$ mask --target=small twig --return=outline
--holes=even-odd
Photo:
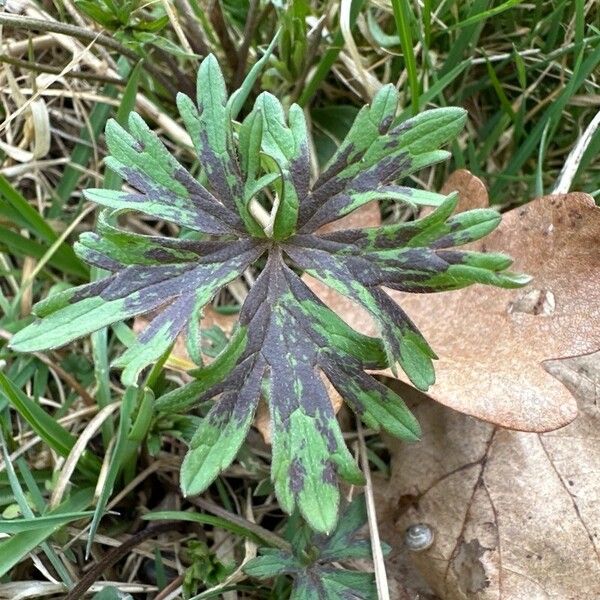
[[[83,598],[88,589],[99,579],[104,571],[114,566],[119,560],[128,555],[131,550],[146,540],[157,535],[172,531],[176,528],[176,523],[172,521],[171,521],[148,526],[147,528],[133,535],[119,546],[108,551],[101,560],[96,563],[79,581],[69,592],[65,597],[65,600],[79,600]]]
[[[64,6],[76,25],[83,28],[88,28],[89,24],[85,20],[82,15],[74,5],[72,0],[62,0]],[[43,10],[34,6],[33,3],[28,3],[31,5],[26,8],[25,14],[33,18],[46,18],[50,15]],[[102,46],[98,46],[98,51],[104,61],[114,70],[118,67],[113,59],[107,49]],[[65,21],[64,17],[55,20]]]
[[[47,73],[61,75],[63,68],[49,65],[21,60],[4,54],[0,54],[0,63],[4,63],[36,72]],[[106,83],[123,86],[127,83],[121,79],[103,75],[73,72],[63,75],[68,78]]]
[[[182,585],[184,578],[184,574],[179,575],[173,580],[163,589],[157,594],[154,600],[165,600],[176,590]]]
[[[247,64],[249,50],[252,39],[258,23],[259,11],[259,0],[251,0],[248,11],[247,18],[244,29],[243,39],[238,51],[238,59],[237,69],[234,78],[233,87],[238,88],[241,84],[244,77]]]
[[[238,63],[238,55],[236,51],[235,46],[231,38],[223,13],[220,0],[214,0],[210,9],[209,16],[211,23],[220,42],[231,70],[235,73],[237,71]]]
[[[167,15],[181,45],[184,50],[190,54],[193,54],[194,52],[183,30],[175,12],[169,1],[170,0],[162,0],[163,7]]]
[[[99,44],[112,49],[134,60],[139,60],[140,58],[135,52],[124,46],[114,38],[90,29],[82,28],[71,24],[54,21],[50,21],[17,15],[13,15],[6,13],[0,13],[0,24],[10,26],[20,30],[33,31],[42,31],[56,33],[73,37],[86,42],[96,41]]]
[[[70,36],[85,42],[94,42],[100,45],[111,49],[136,62],[142,59],[139,55],[119,42],[114,38],[102,33],[89,29],[82,28],[71,24],[45,20],[4,13],[0,13],[0,25],[7,25],[21,30],[50,32]],[[148,61],[144,61],[144,68],[155,77],[157,81],[174,95],[178,92],[171,82],[157,69]]]
[[[175,5],[184,18],[186,26],[188,27],[192,35],[189,40],[190,44],[195,52],[203,57],[211,53],[203,31],[199,25],[196,18],[191,9],[187,0],[175,0]]]
[[[75,378],[44,354],[36,352],[32,353],[43,363],[56,372],[65,383],[67,383],[73,390],[77,392],[87,406],[92,406],[95,404],[95,400],[79,382]]]

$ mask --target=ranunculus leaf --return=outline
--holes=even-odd
[[[137,114],[130,115],[128,132],[112,120],[107,126],[108,166],[128,183],[125,190],[87,189],[86,197],[104,207],[96,233],[84,233],[75,247],[80,258],[111,273],[106,278],[47,298],[35,308],[40,319],[13,336],[12,347],[25,352],[59,346],[116,322],[162,308],[130,348],[117,361],[125,384],[135,384],[141,371],[164,354],[180,332],[193,330],[203,309],[221,288],[257,262],[262,269],[242,308],[231,341],[214,363],[193,373],[197,380],[157,400],[158,411],[179,411],[215,397],[216,402],[200,426],[182,468],[181,482],[185,494],[200,493],[232,462],[245,437],[262,393],[268,401],[273,431],[272,477],[281,507],[290,512],[297,506],[314,529],[331,532],[335,526],[339,501],[338,477],[361,484],[362,476],[343,440],[322,373],[369,427],[382,428],[404,439],[417,440],[420,427],[399,396],[368,374],[367,370],[400,366],[415,385],[424,390],[434,382],[433,351],[407,315],[382,288],[413,292],[452,290],[480,282],[508,288],[523,286],[527,279],[506,271],[511,261],[503,255],[459,251],[452,248],[483,237],[497,225],[500,217],[489,209],[452,216],[457,198],[398,185],[407,175],[448,157],[439,147],[457,136],[467,117],[459,107],[431,110],[399,123],[395,118],[399,93],[389,84],[358,114],[355,123],[323,172],[312,183],[310,146],[302,109],[293,105],[286,113],[276,97],[262,93],[240,126],[235,125],[222,74],[215,58],[209,55],[199,68],[197,103],[180,94],[177,105],[195,146],[203,177],[195,177],[173,157]],[[431,215],[413,222],[326,233],[318,229],[378,199],[437,207]],[[299,276],[303,270],[362,305],[376,321],[378,337],[362,336],[316,297]],[[121,218],[133,210],[184,227],[186,235],[176,238],[128,232]],[[256,220],[251,206],[252,199],[267,208],[272,198],[272,221],[265,226]]]

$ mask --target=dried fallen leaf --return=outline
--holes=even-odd
[[[443,194],[448,194],[454,191],[458,191],[459,195],[459,199],[456,211],[461,212],[476,208],[483,208],[489,206],[489,200],[487,190],[483,181],[465,169],[459,169],[451,174],[443,186],[441,192]]]
[[[375,227],[381,225],[381,215],[378,202],[374,201],[363,205],[358,209],[339,219],[323,226],[319,229],[319,233],[324,233],[341,230],[356,228]]]
[[[391,441],[392,473],[389,482],[378,489],[382,518],[381,529],[395,550],[388,564],[390,575],[405,580],[411,564],[423,579],[422,585],[413,575],[413,590],[425,592],[431,589],[445,600],[597,600],[600,596],[600,485],[597,475],[600,458],[600,410],[600,352],[551,362],[546,367],[570,388],[577,398],[580,414],[577,420],[560,430],[543,434],[525,433],[503,430],[433,403],[424,395],[409,401],[423,428],[423,442],[414,446]],[[416,523],[426,523],[435,533],[433,546],[421,553],[410,552],[403,547],[404,531]]]
[[[450,175],[442,187],[441,194],[449,194],[456,191],[460,194],[455,212],[458,213],[477,208],[485,208],[489,207],[489,199],[487,190],[482,180],[474,175],[469,171],[465,169],[459,169]],[[433,212],[434,207],[423,207],[419,215],[423,216]]]
[[[508,428],[529,431],[548,431],[565,425],[576,417],[576,402],[566,388],[544,369],[544,361],[592,352],[600,348],[600,263],[600,212],[589,195],[572,193],[567,195],[547,196],[505,213],[498,229],[482,241],[472,245],[476,250],[505,252],[515,259],[514,269],[534,276],[533,284],[522,290],[508,290],[479,286],[426,297],[390,292],[417,325],[440,358],[436,363],[436,383],[429,391],[429,395],[439,402],[459,411]],[[373,323],[363,310],[346,298],[315,284],[312,288],[354,327],[367,334],[377,334]],[[462,207],[482,205],[479,181],[462,173],[450,183],[461,193]],[[479,196],[467,198],[464,189]]]

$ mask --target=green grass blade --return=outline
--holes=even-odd
[[[439,75],[442,76],[452,70],[463,58],[466,49],[477,45],[484,23],[478,22],[462,28],[457,39],[452,42],[450,49]],[[487,9],[491,0],[475,0],[471,6],[469,12],[471,16],[478,14]]]
[[[0,577],[2,577],[11,571],[12,568],[25,558],[28,553],[32,551],[60,529],[63,524],[59,523],[53,523],[42,529],[37,529],[19,533],[5,540],[0,541]],[[48,516],[60,515],[65,513],[69,514],[82,511],[90,505],[92,498],[92,489],[85,489],[77,492],[55,509],[49,511]]]
[[[438,79],[432,74],[435,83],[419,96],[419,110],[424,109],[429,102],[437,98],[441,106],[446,106],[446,102],[443,96],[444,90],[458,79],[465,70],[470,67],[473,59],[469,58],[460,63],[442,77]],[[412,108],[406,108],[398,115],[398,121],[402,121],[410,117],[412,113]]]
[[[576,43],[581,43],[584,38],[586,23],[586,17],[585,0],[575,0],[575,39]]]
[[[94,375],[96,383],[96,391],[95,398],[100,408],[106,406],[112,402],[112,397],[110,385],[110,371],[108,353],[108,331],[106,327],[96,332],[93,332],[90,337],[91,341],[94,370]],[[112,438],[114,431],[113,423],[111,419],[106,419],[101,428],[104,446],[106,449]],[[95,279],[100,277],[96,276],[97,269],[93,269],[93,275]]]
[[[48,251],[48,247],[32,239],[21,235],[11,230],[0,226],[0,248],[18,256],[29,257],[40,259],[44,257]],[[85,270],[79,260],[72,260],[72,258],[66,258],[64,252],[57,251],[48,259],[48,265],[68,275],[72,275],[78,278],[85,276]]]
[[[46,510],[46,504],[43,498],[39,487],[24,458],[20,457],[16,461],[22,478],[37,510],[43,514]],[[64,563],[52,546],[46,542],[42,542],[41,547],[65,585],[71,585],[73,581],[70,573],[67,569]],[[22,512],[26,518],[32,518],[33,514],[29,511]],[[14,485],[13,490],[17,491]]]
[[[77,439],[59,424],[44,410],[14,385],[4,374],[0,371],[0,388],[14,407],[36,433],[55,451],[60,455],[64,457],[68,456]],[[79,462],[80,468],[88,475],[97,476],[100,470],[101,462],[89,452],[84,452]]]
[[[488,75],[492,86],[505,113],[514,121],[516,116],[511,104],[497,75],[492,64],[486,59],[486,66]]]
[[[250,94],[258,78],[269,59],[278,41],[280,30],[278,30],[274,36],[271,42],[261,58],[254,64],[239,88],[232,93],[227,103],[231,118],[236,119],[246,100]]]
[[[142,518],[149,521],[160,520],[178,520],[211,525],[244,537],[253,541],[273,547],[279,547],[286,546],[285,542],[278,536],[260,527],[248,522],[248,526],[220,517],[203,513],[180,511],[159,511],[146,514]]]
[[[414,46],[411,31],[411,22],[413,17],[411,8],[407,0],[392,0],[392,5],[397,28],[403,53],[406,70],[407,70],[413,114],[417,114],[419,107],[420,88],[417,71],[416,58],[414,52]]]
[[[312,77],[305,87],[297,102],[302,107],[306,106],[312,99],[322,82],[326,77],[344,45],[344,39],[341,31],[338,27],[338,30],[329,49],[323,55]],[[353,0],[350,12],[350,27],[353,28],[359,13],[364,3],[364,0]]]
[[[8,202],[19,214],[27,225],[28,230],[33,234],[47,242],[52,243],[59,237],[45,220],[9,182],[3,175],[0,175],[0,194],[4,200]]]
[[[497,15],[519,4],[523,0],[509,0],[498,6],[473,15],[453,26],[451,29],[458,29],[471,26],[472,25],[488,19]]]
[[[16,458],[16,463],[23,481],[30,495],[33,504],[38,512],[41,514],[46,511],[46,504],[39,487],[35,479],[28,466],[26,460],[22,457]],[[25,517],[32,516],[25,513],[23,513]]]
[[[535,188],[534,197],[541,197],[543,194],[543,169],[545,153],[547,148],[547,137],[550,124],[550,121],[548,121],[543,131],[538,152],[538,159],[536,167]]]
[[[8,480],[21,512],[27,519],[34,519],[34,514],[28,502],[13,466],[4,436],[2,430],[8,418],[0,424],[0,448],[5,467]],[[17,461],[29,491],[38,510],[45,510],[45,505],[43,499],[35,480],[25,462],[21,457]],[[42,541],[40,546],[50,562],[54,567],[61,578],[66,585],[72,585],[72,578],[62,561],[53,548],[46,541]]]
[[[552,128],[558,124],[563,110],[571,98],[577,91],[592,72],[597,68],[600,61],[600,45],[583,61],[583,49],[573,70],[573,76],[558,97],[551,103],[517,151],[502,173],[502,177],[495,182],[490,191],[490,197],[494,198],[500,196],[505,184],[504,179],[516,176],[520,169],[531,157],[538,147],[544,131],[548,124],[550,128],[548,138],[552,140]]]
[[[424,0],[423,5],[423,14],[422,12],[423,24],[424,48],[427,49],[431,46],[431,12],[432,4],[431,0]]]
[[[86,551],[86,555],[89,556],[96,532],[104,513],[107,504],[112,493],[118,476],[122,469],[123,463],[126,456],[127,437],[131,426],[132,415],[138,395],[138,388],[131,386],[126,389],[123,399],[120,412],[120,419],[116,439],[112,453],[109,460],[108,473],[106,479],[98,497],[92,522],[90,528]]]
[[[10,214],[14,212],[18,217],[19,222],[14,224],[23,225],[34,236],[50,245],[56,241],[58,236],[46,221],[9,182],[3,175],[0,175],[0,209],[4,203],[9,211],[1,211]],[[75,254],[71,247],[64,243],[56,250],[55,259],[68,263],[71,271],[82,277],[87,277],[88,270]]]
[[[51,526],[61,526],[74,521],[88,517],[93,516],[93,511],[81,511],[77,512],[73,512],[56,514],[52,514],[29,518],[10,519],[10,520],[0,519],[0,533],[5,534],[16,534],[45,529]]]

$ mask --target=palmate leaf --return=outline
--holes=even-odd
[[[418,440],[420,427],[399,397],[365,371],[399,365],[418,388],[425,389],[434,382],[433,352],[410,319],[386,294],[385,287],[412,292],[434,292],[483,283],[507,287],[522,286],[527,279],[506,271],[511,261],[502,255],[458,251],[455,247],[485,236],[500,222],[499,214],[485,209],[452,216],[457,199],[400,185],[406,175],[448,157],[439,147],[456,136],[467,118],[462,108],[433,109],[406,121],[396,122],[398,95],[393,86],[384,86],[370,105],[362,109],[344,141],[316,181],[310,183],[310,146],[302,109],[292,105],[287,115],[276,98],[264,92],[238,127],[233,121],[240,103],[228,100],[224,79],[214,57],[205,58],[198,73],[197,103],[180,94],[178,106],[195,147],[203,178],[196,178],[174,158],[137,114],[130,115],[128,132],[112,121],[107,125],[108,165],[128,183],[122,192],[96,188],[83,193],[103,207],[95,233],[83,233],[74,249],[85,262],[110,272],[107,278],[51,296],[34,307],[39,319],[14,336],[11,347],[24,352],[55,347],[117,322],[151,311],[158,311],[137,342],[115,361],[126,385],[136,385],[140,372],[164,354],[180,332],[186,331],[192,348],[198,347],[197,324],[203,308],[221,288],[253,264],[262,269],[241,310],[237,330],[215,362],[193,372],[195,381],[158,399],[156,405],[162,412],[179,412],[211,399],[215,401],[191,442],[180,476],[185,494],[201,493],[233,460],[251,424],[260,397],[267,399],[273,426],[272,477],[281,506],[291,513],[297,506],[311,526],[320,531],[334,530],[339,502],[338,477],[357,484],[363,479],[344,442],[324,385],[327,379],[369,427],[382,428],[403,439]],[[419,221],[329,233],[318,230],[370,201],[380,199],[437,208]],[[381,340],[355,332],[308,289],[299,273],[309,273],[364,306],[380,326]],[[134,211],[181,226],[188,234],[178,238],[143,235],[126,230],[127,214]],[[254,219],[250,204],[253,198],[267,208],[273,197],[273,220],[266,228]]]
[[[279,575],[290,575],[294,582],[290,600],[369,600],[378,598],[373,573],[347,570],[333,564],[349,559],[371,558],[371,546],[368,539],[361,538],[358,534],[367,521],[367,517],[364,496],[357,496],[346,508],[338,525],[331,536],[313,534],[306,547],[302,544],[292,544],[293,552],[268,548],[260,548],[261,555],[247,562],[243,567],[246,574],[259,579],[273,578]],[[389,551],[389,547],[383,547],[384,552]]]

